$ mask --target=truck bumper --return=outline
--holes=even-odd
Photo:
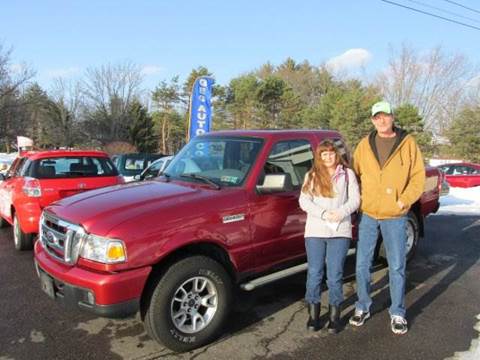
[[[139,310],[141,295],[151,269],[147,267],[119,273],[109,274],[100,273],[81,268],[68,266],[57,262],[49,257],[42,248],[41,244],[37,241],[35,245],[35,267],[40,280],[42,290],[50,297],[68,308],[85,310],[104,317],[119,318],[135,314]]]

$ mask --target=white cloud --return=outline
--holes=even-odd
[[[160,73],[164,71],[164,68],[156,65],[146,65],[141,69],[141,73],[144,75],[155,75]]]
[[[49,78],[66,78],[71,77],[76,75],[81,71],[80,68],[76,67],[67,67],[69,68],[64,68],[50,69],[46,71],[46,76]]]
[[[338,56],[332,58],[327,61],[326,65],[329,70],[334,72],[344,70],[361,67],[366,65],[372,58],[372,54],[365,49],[359,48],[355,49],[350,49],[346,51],[342,54]]]

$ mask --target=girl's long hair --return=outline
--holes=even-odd
[[[333,198],[335,194],[334,193],[331,177],[321,157],[321,152],[334,151],[336,155],[335,158],[335,166],[342,164],[346,169],[347,164],[341,155],[333,140],[329,139],[325,139],[316,147],[314,154],[314,160],[312,168],[308,171],[306,180],[302,188],[302,192],[309,194],[312,196],[319,196]]]

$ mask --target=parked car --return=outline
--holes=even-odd
[[[136,180],[140,180],[141,181],[153,178],[159,176],[166,168],[169,164],[173,158],[173,156],[166,156],[152,162],[140,175],[135,175],[134,179]]]
[[[231,309],[236,285],[247,291],[306,269],[304,234],[306,216],[299,206],[299,195],[305,174],[312,166],[313,150],[324,138],[333,138],[348,159],[348,152],[340,134],[334,131],[311,130],[253,131],[215,132],[195,137],[176,156],[160,177],[149,181],[132,183],[113,189],[95,190],[91,195],[79,194],[51,205],[42,213],[40,241],[35,244],[35,261],[41,285],[47,295],[58,301],[102,316],[117,317],[140,312],[147,332],[153,339],[176,351],[188,351],[211,341],[221,333]],[[407,230],[407,248],[409,259],[414,254],[416,246],[424,231],[424,217],[438,209],[442,175],[438,169],[428,168],[424,194],[412,207],[408,215]],[[52,236],[62,245],[57,246]]]
[[[154,161],[166,155],[162,154],[157,154],[135,153],[129,153],[127,154],[123,154],[113,155],[112,159],[118,171],[123,177],[125,182],[130,182],[135,180],[135,176],[140,174]]]
[[[44,207],[55,201],[74,194],[101,187],[123,183],[123,179],[118,173],[107,154],[99,151],[56,151],[27,152],[16,158],[6,175],[0,174],[0,205],[0,226],[13,224],[13,235],[16,250],[32,249],[34,236],[38,233],[40,213]]]
[[[450,186],[455,187],[460,187],[465,188],[477,186],[480,186],[480,164],[476,164],[467,162],[463,162],[459,163],[446,164],[438,166],[446,176],[446,180]]]

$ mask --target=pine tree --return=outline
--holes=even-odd
[[[128,114],[131,120],[130,135],[131,142],[135,145],[140,152],[146,152],[144,153],[154,152],[157,148],[157,141],[154,132],[154,122],[143,105],[138,100],[134,100],[131,104],[129,108]]]
[[[424,120],[420,115],[418,109],[414,106],[410,104],[403,104],[395,109],[395,120],[399,127],[405,130],[414,136],[419,147],[420,147],[424,157],[428,158],[432,156],[433,151],[432,140],[432,133],[424,129]]]
[[[455,119],[446,134],[451,144],[451,149],[454,154],[463,158],[463,159],[475,162],[480,162],[480,106],[465,108]]]

